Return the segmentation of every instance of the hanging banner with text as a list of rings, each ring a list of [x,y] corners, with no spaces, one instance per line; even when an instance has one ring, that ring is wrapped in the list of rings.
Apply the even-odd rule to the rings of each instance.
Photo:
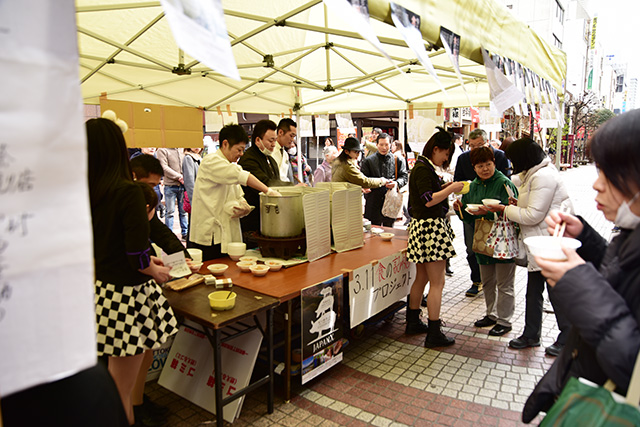
[[[25,0],[0,2],[0,80],[3,86],[0,102],[0,253],[0,394],[2,398],[34,386],[63,379],[95,365],[97,360],[92,231],[87,182],[86,142],[82,100],[78,75],[78,57],[74,2],[69,0],[52,2]]]
[[[341,361],[343,357],[342,351],[342,336],[343,288],[343,274],[326,281],[306,288],[301,291],[302,311],[302,385]]]
[[[356,269],[350,274],[349,287],[350,315],[350,327],[353,328],[406,296],[409,292],[412,283],[415,278],[415,265],[408,261],[405,252],[399,252],[381,259],[376,263],[368,264]]]

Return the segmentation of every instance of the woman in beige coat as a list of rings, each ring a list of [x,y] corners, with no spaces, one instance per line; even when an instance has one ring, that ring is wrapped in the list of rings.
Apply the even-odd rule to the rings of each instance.
[[[358,167],[357,160],[360,154],[363,150],[357,139],[350,137],[345,140],[343,150],[334,162],[332,166],[332,182],[347,182],[358,185],[366,189],[382,187],[386,184],[387,178],[370,178],[365,176]]]

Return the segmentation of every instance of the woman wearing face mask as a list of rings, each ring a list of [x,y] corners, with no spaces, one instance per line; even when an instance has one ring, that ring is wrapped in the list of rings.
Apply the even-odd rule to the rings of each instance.
[[[540,412],[549,409],[570,377],[582,377],[601,385],[609,378],[616,384],[616,392],[625,395],[640,346],[640,214],[640,146],[637,141],[640,130],[640,110],[634,110],[610,120],[596,132],[590,143],[591,154],[598,168],[598,176],[593,186],[597,193],[596,199],[597,207],[609,221],[613,221],[622,230],[609,244],[582,218],[553,211],[546,221],[550,232],[561,222],[566,222],[565,236],[577,238],[583,245],[578,251],[563,249],[568,259],[562,262],[552,262],[536,257],[536,261],[553,289],[558,307],[575,327],[571,330],[566,345],[552,367],[541,380],[525,404],[522,419],[528,423]]]

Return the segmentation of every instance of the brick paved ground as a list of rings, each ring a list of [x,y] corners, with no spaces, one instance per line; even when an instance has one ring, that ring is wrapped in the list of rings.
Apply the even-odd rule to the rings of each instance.
[[[460,221],[454,218],[453,226],[457,236],[454,244],[459,255],[452,260],[453,277],[447,278],[443,295],[442,318],[446,321],[445,333],[456,337],[456,345],[442,350],[427,349],[423,347],[424,336],[404,336],[404,310],[391,321],[367,327],[361,338],[352,340],[346,348],[344,362],[308,384],[294,386],[295,395],[290,402],[283,402],[281,393],[277,393],[275,413],[266,414],[266,397],[264,391],[252,393],[246,398],[240,418],[233,424],[241,426],[320,426],[353,425],[397,426],[401,425],[510,426],[520,425],[520,412],[526,399],[537,382],[555,360],[544,355],[544,347],[553,343],[558,332],[553,314],[544,313],[542,346],[518,351],[507,348],[508,341],[518,336],[523,329],[526,285],[526,269],[518,267],[516,275],[516,307],[513,319],[513,331],[502,337],[489,337],[488,329],[473,328],[473,321],[484,316],[485,306],[482,296],[470,298],[463,295],[470,284]],[[596,176],[595,167],[588,165],[560,173],[578,212],[608,239],[612,226],[595,208],[595,192],[590,188]],[[154,382],[147,385],[147,392],[152,400],[171,409],[168,425],[177,427],[215,425],[215,416],[164,389]],[[281,389],[281,382],[277,381],[275,389]]]

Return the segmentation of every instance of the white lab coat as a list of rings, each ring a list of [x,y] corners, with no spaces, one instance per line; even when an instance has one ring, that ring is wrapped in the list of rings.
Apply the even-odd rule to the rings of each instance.
[[[228,207],[235,203],[246,203],[241,185],[246,185],[250,173],[242,169],[238,164],[229,162],[220,149],[204,158],[197,175],[194,191],[190,228],[190,240],[195,243],[207,246],[214,244],[221,244],[221,251],[227,254],[227,244],[234,241],[239,242],[243,240],[239,218],[231,218]]]

